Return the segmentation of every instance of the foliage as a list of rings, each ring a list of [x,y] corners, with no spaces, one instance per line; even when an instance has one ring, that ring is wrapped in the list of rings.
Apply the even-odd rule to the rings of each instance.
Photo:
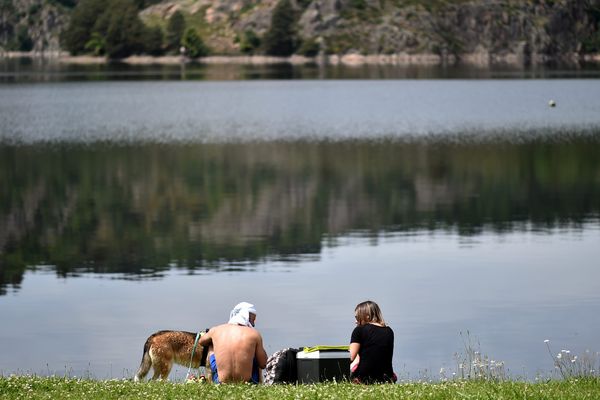
[[[329,36],[325,38],[326,50],[328,54],[341,54],[345,53],[351,49],[359,47],[358,50],[364,51],[361,43],[358,43],[354,36],[346,32],[340,32]]]
[[[193,58],[202,57],[208,55],[208,50],[204,42],[195,29],[189,27],[185,32],[181,41],[186,50],[187,55]]]
[[[187,399],[196,398],[219,399],[271,399],[275,400],[298,399],[425,399],[429,400],[462,398],[475,399],[498,399],[513,400],[526,398],[530,400],[544,399],[549,400],[555,399],[574,400],[599,398],[600,394],[600,379],[592,379],[561,381],[552,381],[543,383],[509,382],[496,383],[483,381],[456,381],[437,383],[415,383],[372,385],[360,385],[345,383],[327,383],[308,385],[288,385],[258,386],[245,384],[215,385],[204,383],[176,384],[169,382],[159,382],[135,383],[128,380],[117,380],[99,381],[88,379],[81,379],[54,377],[45,378],[33,376],[12,376],[0,378],[0,392],[5,400],[28,398],[33,399],[66,398],[97,400],[124,399]]]
[[[256,33],[252,30],[246,30],[243,34],[240,43],[240,51],[245,54],[252,54],[259,48],[261,44],[261,40]]]
[[[105,1],[101,0],[81,0],[73,11],[69,24],[63,33],[61,39],[62,44],[67,51],[74,55],[84,53],[86,44],[91,40],[96,22],[105,11],[106,7]],[[101,35],[104,33],[96,31]]]
[[[137,8],[141,10],[152,5],[160,2],[162,0],[134,0]]]
[[[361,23],[368,22],[374,23],[378,17],[382,16],[382,8],[369,2],[365,0],[351,0],[341,7],[340,12],[340,16],[345,19],[354,20]]]
[[[148,27],[145,29],[145,33],[143,37],[143,47],[146,53],[150,54],[155,56],[163,54],[163,43],[164,37],[162,29],[158,25],[153,27]]]
[[[589,36],[583,40],[583,51],[587,53],[595,53],[600,52],[600,5],[587,4],[586,12],[592,23],[594,30]]]
[[[106,50],[107,57],[115,59],[123,58],[135,53],[139,53],[143,50],[142,45],[142,36],[144,32],[144,27],[137,14],[138,10],[133,0],[112,0],[108,5],[104,15],[108,17],[108,25],[105,32]]]
[[[0,0],[0,46],[6,46],[12,38],[14,33],[14,28],[18,21],[15,10],[14,6],[11,0]]]
[[[75,8],[69,25],[63,35],[62,41],[66,49],[73,54],[79,54],[89,51],[95,54],[105,54],[111,58],[122,58],[143,51],[142,42],[145,30],[144,26],[138,16],[138,9],[133,0],[111,0],[107,2],[103,0],[82,0]]]
[[[50,3],[63,6],[67,8],[73,8],[77,5],[78,1],[76,0],[48,0]]]
[[[280,0],[274,9],[271,20],[271,25],[264,38],[264,44],[266,53],[270,55],[281,56],[288,56],[294,53],[298,45],[298,41],[296,31],[296,26],[297,14],[289,0]]]
[[[298,51],[298,53],[307,57],[312,57],[317,56],[321,48],[319,43],[316,38],[315,39],[314,37],[303,40],[301,45]]]
[[[17,28],[16,42],[14,46],[16,50],[21,51],[31,51],[33,48],[33,41],[29,35],[28,28],[22,25]]]
[[[96,56],[104,55],[106,47],[106,42],[104,38],[101,34],[97,32],[93,32],[90,39],[85,45],[84,47],[86,51],[91,53]]]
[[[167,49],[172,51],[179,52],[179,48],[185,31],[186,26],[185,21],[183,14],[179,11],[175,11],[168,21],[166,33]]]

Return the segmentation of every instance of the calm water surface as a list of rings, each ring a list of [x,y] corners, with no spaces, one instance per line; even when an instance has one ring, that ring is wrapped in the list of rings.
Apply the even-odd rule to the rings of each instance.
[[[0,92],[0,357],[0,373],[81,374],[99,378],[132,376],[138,366],[146,336],[159,329],[199,330],[225,321],[232,306],[243,299],[257,304],[258,322],[269,354],[284,347],[347,343],[353,326],[353,306],[367,297],[377,301],[396,334],[394,366],[403,378],[437,377],[440,367],[456,372],[454,353],[464,352],[460,333],[468,330],[489,357],[504,361],[512,376],[552,375],[552,362],[543,341],[550,338],[553,350],[600,351],[597,334],[600,328],[600,248],[600,79],[465,79],[469,74],[445,71],[454,79],[410,79],[364,80],[368,74],[334,76],[336,72],[298,69],[283,77],[310,80],[190,81],[155,80],[117,81],[136,70],[100,70],[100,82],[90,70],[69,71],[30,68],[20,72],[5,66]],[[265,71],[246,70],[262,80]],[[181,380],[184,367],[172,376]],[[547,107],[552,98],[558,107]]]

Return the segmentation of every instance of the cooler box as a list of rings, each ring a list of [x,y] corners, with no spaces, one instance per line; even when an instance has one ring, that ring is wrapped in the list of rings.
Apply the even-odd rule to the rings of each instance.
[[[304,350],[297,353],[297,361],[298,383],[313,383],[329,381],[343,381],[349,379],[350,371],[350,354],[348,350],[348,346],[316,346],[312,348],[304,348]]]

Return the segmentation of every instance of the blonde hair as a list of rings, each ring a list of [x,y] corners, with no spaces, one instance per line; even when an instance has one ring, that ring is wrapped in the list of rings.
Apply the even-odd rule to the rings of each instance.
[[[364,325],[371,322],[380,324],[386,326],[385,320],[383,318],[382,313],[379,307],[375,302],[369,300],[359,303],[355,308],[355,318],[359,325]]]

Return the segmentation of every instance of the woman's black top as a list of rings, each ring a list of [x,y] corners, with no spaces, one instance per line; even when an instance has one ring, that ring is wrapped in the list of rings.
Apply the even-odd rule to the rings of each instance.
[[[351,343],[357,343],[361,345],[359,351],[360,361],[358,367],[351,376],[352,379],[358,379],[361,383],[393,382],[393,371],[392,362],[394,343],[394,335],[393,330],[389,327],[382,327],[370,324],[358,326],[353,330],[351,337]]]

